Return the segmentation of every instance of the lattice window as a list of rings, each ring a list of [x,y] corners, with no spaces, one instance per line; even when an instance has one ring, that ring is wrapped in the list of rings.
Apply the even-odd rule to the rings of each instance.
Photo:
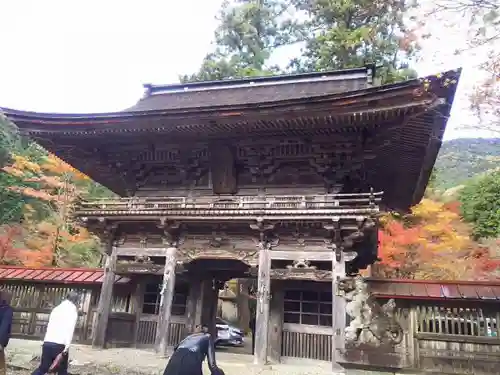
[[[421,333],[429,333],[472,336],[485,337],[499,337],[500,331],[499,324],[500,313],[492,311],[487,311],[480,308],[468,308],[458,307],[454,308],[441,306],[427,306],[417,306],[417,330]]]
[[[289,290],[285,292],[284,309],[284,323],[290,323],[323,326],[332,326],[332,293],[330,292],[313,291],[305,290]]]
[[[144,296],[143,304],[142,313],[147,314],[158,314],[160,309],[160,303],[161,297],[160,293],[162,284],[160,283],[151,283],[146,285]],[[176,284],[175,289],[172,307],[172,315],[180,316],[185,315],[188,290],[188,284]]]

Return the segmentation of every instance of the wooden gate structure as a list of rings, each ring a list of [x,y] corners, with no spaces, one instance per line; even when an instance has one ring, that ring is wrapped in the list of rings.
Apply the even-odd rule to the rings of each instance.
[[[385,354],[385,360],[400,368],[413,369],[425,369],[426,373],[496,375],[500,356],[500,283],[387,280],[374,280],[368,280],[371,291],[380,301],[396,298],[398,313],[405,331],[405,339],[396,349]],[[59,302],[70,289],[80,293],[80,314],[75,337],[75,342],[87,344],[91,343],[97,308],[104,272],[99,269],[31,269],[0,265],[0,286],[12,293],[15,312],[13,331],[15,337],[29,339],[43,339],[50,308]],[[291,287],[283,296],[283,304],[270,323],[273,337],[275,327],[280,334],[278,338],[269,338],[280,343],[279,351],[272,354],[273,358],[294,357],[332,361],[333,333],[320,330],[317,323],[310,321],[307,303],[317,301],[322,291],[317,289],[317,297],[309,291]],[[152,347],[156,336],[156,315],[144,313],[152,311],[147,296],[148,291],[143,291],[143,299],[136,294],[138,283],[130,278],[116,277],[114,287],[114,297],[111,305],[110,324],[105,339],[108,346],[119,346]],[[173,344],[182,337],[187,311],[183,315],[175,308],[176,313],[168,342]],[[315,313],[319,322],[330,308],[326,302],[320,304]],[[302,309],[292,309],[291,304],[302,303]],[[142,304],[138,305],[133,301],[142,300]],[[304,312],[288,312],[288,310],[299,310]],[[294,318],[284,318],[291,313]]]
[[[35,113],[3,109],[4,114],[17,125],[20,131],[96,181],[119,194],[121,198],[82,203],[75,214],[88,228],[101,237],[107,255],[93,344],[104,346],[107,329],[133,324],[126,316],[112,315],[113,281],[117,275],[129,277],[137,284],[136,296],[144,296],[153,317],[140,317],[139,339],[156,329],[155,347],[162,353],[185,332],[192,331],[196,325],[205,324],[214,332],[218,285],[232,278],[256,277],[257,283],[255,363],[280,359],[282,330],[287,341],[306,336],[326,342],[325,335],[335,334],[329,358],[336,362],[345,357],[345,301],[337,286],[338,279],[356,273],[377,260],[377,216],[381,208],[406,210],[423,196],[449,116],[460,71],[450,71],[436,76],[373,87],[374,65],[363,68],[329,72],[159,86],[147,85],[145,96],[133,107],[117,113],[68,115]],[[149,299],[158,288],[161,292],[155,301]]]

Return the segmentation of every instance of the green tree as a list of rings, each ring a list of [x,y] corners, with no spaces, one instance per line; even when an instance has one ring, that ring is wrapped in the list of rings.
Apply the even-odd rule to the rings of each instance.
[[[279,72],[279,67],[267,65],[270,56],[275,49],[300,39],[299,23],[294,16],[293,9],[287,1],[281,0],[238,0],[233,2],[225,1],[222,6],[218,18],[220,23],[215,32],[215,51],[208,54],[204,59],[198,72],[194,74],[180,77],[182,82],[216,80],[254,76],[270,75]]]
[[[460,194],[461,208],[464,219],[472,223],[474,227],[473,233],[476,238],[481,238],[496,237],[500,236],[500,171],[496,171],[485,175],[472,181],[464,187]]]
[[[405,24],[405,17],[415,5],[408,5],[409,1],[399,0],[292,0],[296,8],[310,15],[303,25],[306,45],[301,56],[291,61],[290,69],[299,72],[330,70],[361,67],[369,63],[376,63],[380,68],[376,71],[381,83],[389,83],[415,77],[416,72],[408,68],[409,61],[414,57],[418,47],[415,37]]]
[[[15,127],[14,125],[7,121],[8,120],[0,114],[0,225],[13,222],[17,222],[21,220],[23,213],[23,207],[25,202],[21,194],[13,191],[10,188],[15,185],[17,181],[16,178],[6,173],[2,173],[1,168],[2,168],[11,162],[11,152],[16,149],[20,148],[20,144]]]
[[[410,31],[405,25],[404,17],[411,8],[404,0],[376,1],[362,0],[238,0],[233,2],[225,1],[221,9],[219,19],[220,23],[215,33],[215,49],[205,57],[198,72],[180,77],[182,82],[216,80],[277,74],[283,71],[280,67],[268,64],[270,57],[278,48],[300,42],[305,44],[300,56],[291,60],[285,70],[296,73],[359,67],[371,63],[378,64],[377,74],[381,83],[388,83],[416,76],[415,72],[407,67],[417,50],[417,44]]]

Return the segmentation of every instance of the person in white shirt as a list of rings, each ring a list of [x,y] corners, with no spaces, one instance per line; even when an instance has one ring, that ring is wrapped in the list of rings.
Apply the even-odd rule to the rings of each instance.
[[[65,300],[55,307],[50,314],[46,332],[42,347],[42,353],[40,366],[31,375],[44,375],[48,373],[54,361],[61,354],[57,367],[57,375],[68,375],[68,352],[73,336],[78,317],[78,313],[77,306],[79,298],[77,292],[69,292]]]

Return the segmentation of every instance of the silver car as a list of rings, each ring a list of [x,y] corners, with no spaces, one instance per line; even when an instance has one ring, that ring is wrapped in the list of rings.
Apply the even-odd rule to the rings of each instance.
[[[234,326],[220,318],[216,318],[217,337],[215,341],[215,346],[244,346],[244,332],[240,329]]]

